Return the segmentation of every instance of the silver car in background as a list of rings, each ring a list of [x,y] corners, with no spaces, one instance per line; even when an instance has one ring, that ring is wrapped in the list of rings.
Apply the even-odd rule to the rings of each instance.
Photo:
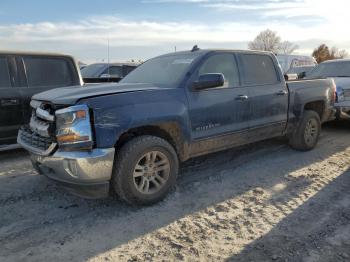
[[[324,78],[333,78],[336,84],[336,95],[337,99],[335,105],[337,111],[336,118],[340,120],[343,119],[350,119],[350,59],[339,59],[333,60],[323,62],[316,66],[308,75],[305,79]]]

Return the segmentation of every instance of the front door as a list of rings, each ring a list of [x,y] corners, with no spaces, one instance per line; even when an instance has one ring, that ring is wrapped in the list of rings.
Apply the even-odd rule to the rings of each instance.
[[[189,113],[191,125],[191,136],[192,140],[190,152],[192,156],[203,154],[231,147],[233,145],[245,143],[244,135],[247,131],[249,127],[249,98],[248,89],[240,87],[240,82],[239,73],[235,56],[233,53],[226,53],[216,53],[209,56],[205,59],[199,68],[198,72],[195,72],[195,81],[201,75],[211,73],[223,73],[225,80],[224,86],[205,90],[197,91],[188,88],[189,106]]]

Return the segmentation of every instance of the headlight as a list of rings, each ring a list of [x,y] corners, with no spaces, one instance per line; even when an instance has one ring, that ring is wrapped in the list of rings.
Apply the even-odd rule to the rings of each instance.
[[[64,146],[68,145],[81,148],[91,148],[93,143],[92,138],[92,133],[90,121],[89,110],[86,105],[77,105],[56,111],[56,135],[57,141],[59,145]]]
[[[337,86],[336,88],[336,92],[337,96],[335,97],[337,97],[336,102],[340,102],[344,101],[344,91],[342,87]]]

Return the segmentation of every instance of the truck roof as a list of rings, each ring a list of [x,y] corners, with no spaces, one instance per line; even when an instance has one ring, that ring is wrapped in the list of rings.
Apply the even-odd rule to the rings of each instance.
[[[336,59],[332,60],[328,60],[321,63],[329,63],[344,62],[350,62],[350,59]]]
[[[192,50],[181,51],[169,53],[160,56],[164,56],[176,54],[184,54],[197,53],[204,54],[212,52],[239,52],[257,54],[273,54],[273,52],[269,51],[250,50],[236,49],[197,49],[199,50],[190,51]]]
[[[103,62],[99,62],[97,63],[93,63],[88,65],[104,65],[108,66],[106,65],[115,66],[137,66],[141,64],[138,62],[109,62],[111,63]]]
[[[28,51],[24,51],[18,50],[20,51],[14,50],[0,50],[0,55],[28,55],[37,56],[57,56],[73,58],[71,55],[64,54],[51,52],[44,52]]]

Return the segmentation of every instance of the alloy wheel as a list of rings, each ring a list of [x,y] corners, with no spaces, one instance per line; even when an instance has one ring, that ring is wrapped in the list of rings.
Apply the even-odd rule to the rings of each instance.
[[[169,177],[170,173],[170,163],[168,157],[163,153],[159,151],[151,151],[144,154],[137,162],[133,172],[133,178],[134,184],[136,188],[140,193],[145,194],[153,194],[157,192],[163,188],[167,181]]]

